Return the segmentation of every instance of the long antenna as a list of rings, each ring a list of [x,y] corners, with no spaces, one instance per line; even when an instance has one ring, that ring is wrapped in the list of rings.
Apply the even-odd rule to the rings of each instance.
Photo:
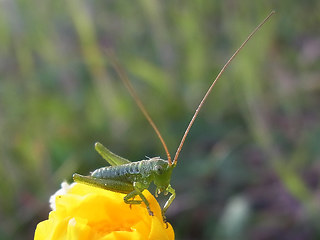
[[[172,164],[171,156],[169,152],[165,142],[160,132],[148,113],[137,94],[128,78],[128,77],[125,72],[120,66],[117,61],[116,58],[111,50],[112,49],[106,49],[108,57],[109,56],[110,57],[112,66],[113,66],[120,78],[123,82],[136,103],[141,111],[148,121],[156,133],[160,140],[163,146],[166,153],[169,165],[171,166]]]
[[[226,68],[239,52],[246,44],[252,37],[261,27],[275,12],[276,11],[272,11],[259,25],[255,28],[247,38],[235,52],[229,59],[222,68],[217,76],[207,91],[205,95],[201,101],[192,118],[182,138],[179,146],[177,150],[173,161],[173,165],[177,165],[177,160],[182,148],[186,138],[197,116],[208,96],[211,92],[215,84],[225,70]]]

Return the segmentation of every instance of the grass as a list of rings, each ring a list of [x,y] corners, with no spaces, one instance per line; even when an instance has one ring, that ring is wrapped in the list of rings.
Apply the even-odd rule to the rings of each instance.
[[[55,192],[63,180],[70,180],[74,172],[85,174],[105,164],[94,151],[93,144],[98,140],[118,154],[134,161],[142,159],[146,156],[166,156],[160,143],[111,67],[104,49],[112,48],[162,133],[173,155],[188,122],[201,98],[222,65],[256,25],[274,8],[277,12],[276,16],[254,37],[219,81],[190,132],[171,181],[177,192],[177,198],[168,212],[168,217],[174,228],[178,239],[261,239],[280,238],[317,239],[320,233],[317,228],[319,207],[317,199],[320,173],[319,161],[319,76],[318,1],[282,1],[278,3],[243,1],[187,1],[183,3],[175,1],[137,1],[133,4],[122,1],[56,1],[52,2],[18,0],[0,2],[0,67],[1,71],[0,90],[0,174],[3,180],[0,184],[0,239],[32,238],[36,223],[47,218],[49,196]]]

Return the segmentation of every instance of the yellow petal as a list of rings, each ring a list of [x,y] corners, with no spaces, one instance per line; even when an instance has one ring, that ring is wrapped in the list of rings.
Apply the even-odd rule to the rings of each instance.
[[[101,240],[114,239],[166,239],[174,239],[174,232],[172,227],[168,222],[168,226],[162,221],[161,209],[155,198],[146,189],[143,193],[149,202],[150,207],[155,216],[150,216],[144,204],[133,205],[129,205],[124,202],[123,198],[125,194],[113,192],[77,183],[72,186],[67,192],[62,195],[56,195],[54,204],[56,209],[50,212],[49,219],[38,224],[35,234],[35,240],[50,239],[58,240],[63,239],[73,240],[80,239],[97,239]]]

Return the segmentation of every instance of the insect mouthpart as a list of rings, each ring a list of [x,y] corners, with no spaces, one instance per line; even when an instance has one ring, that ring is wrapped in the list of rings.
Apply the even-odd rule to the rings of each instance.
[[[162,187],[164,188],[157,187],[155,192],[155,196],[158,197],[158,195],[162,193],[162,191],[164,195],[167,195],[168,193],[167,189],[168,185],[167,187]]]

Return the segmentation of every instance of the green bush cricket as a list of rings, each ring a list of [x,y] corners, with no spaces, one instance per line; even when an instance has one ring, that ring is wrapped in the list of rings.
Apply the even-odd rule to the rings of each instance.
[[[171,195],[163,207],[162,214],[165,222],[165,214],[175,197],[175,190],[171,187],[170,183],[172,171],[177,164],[178,157],[189,131],[208,96],[211,92],[215,84],[230,63],[249,40],[257,31],[275,12],[273,10],[252,32],[224,65],[217,76],[214,80],[201,101],[194,114],[182,138],[173,160],[172,160],[166,144],[159,131],[140,100],[124,72],[116,61],[112,63],[117,73],[128,89],[140,109],[158,136],[162,144],[167,156],[167,160],[156,157],[136,162],[132,162],[113,153],[100,143],[95,143],[95,149],[111,166],[99,168],[92,172],[90,176],[83,176],[75,173],[73,176],[74,181],[83,183],[108,190],[121,193],[127,194],[124,198],[124,202],[128,204],[140,204],[143,202],[146,206],[148,212],[152,217],[153,213],[150,208],[149,203],[142,193],[143,190],[148,188],[153,181],[156,187],[155,196],[163,192],[166,196],[169,192]],[[136,195],[140,196],[141,200],[134,200]]]

